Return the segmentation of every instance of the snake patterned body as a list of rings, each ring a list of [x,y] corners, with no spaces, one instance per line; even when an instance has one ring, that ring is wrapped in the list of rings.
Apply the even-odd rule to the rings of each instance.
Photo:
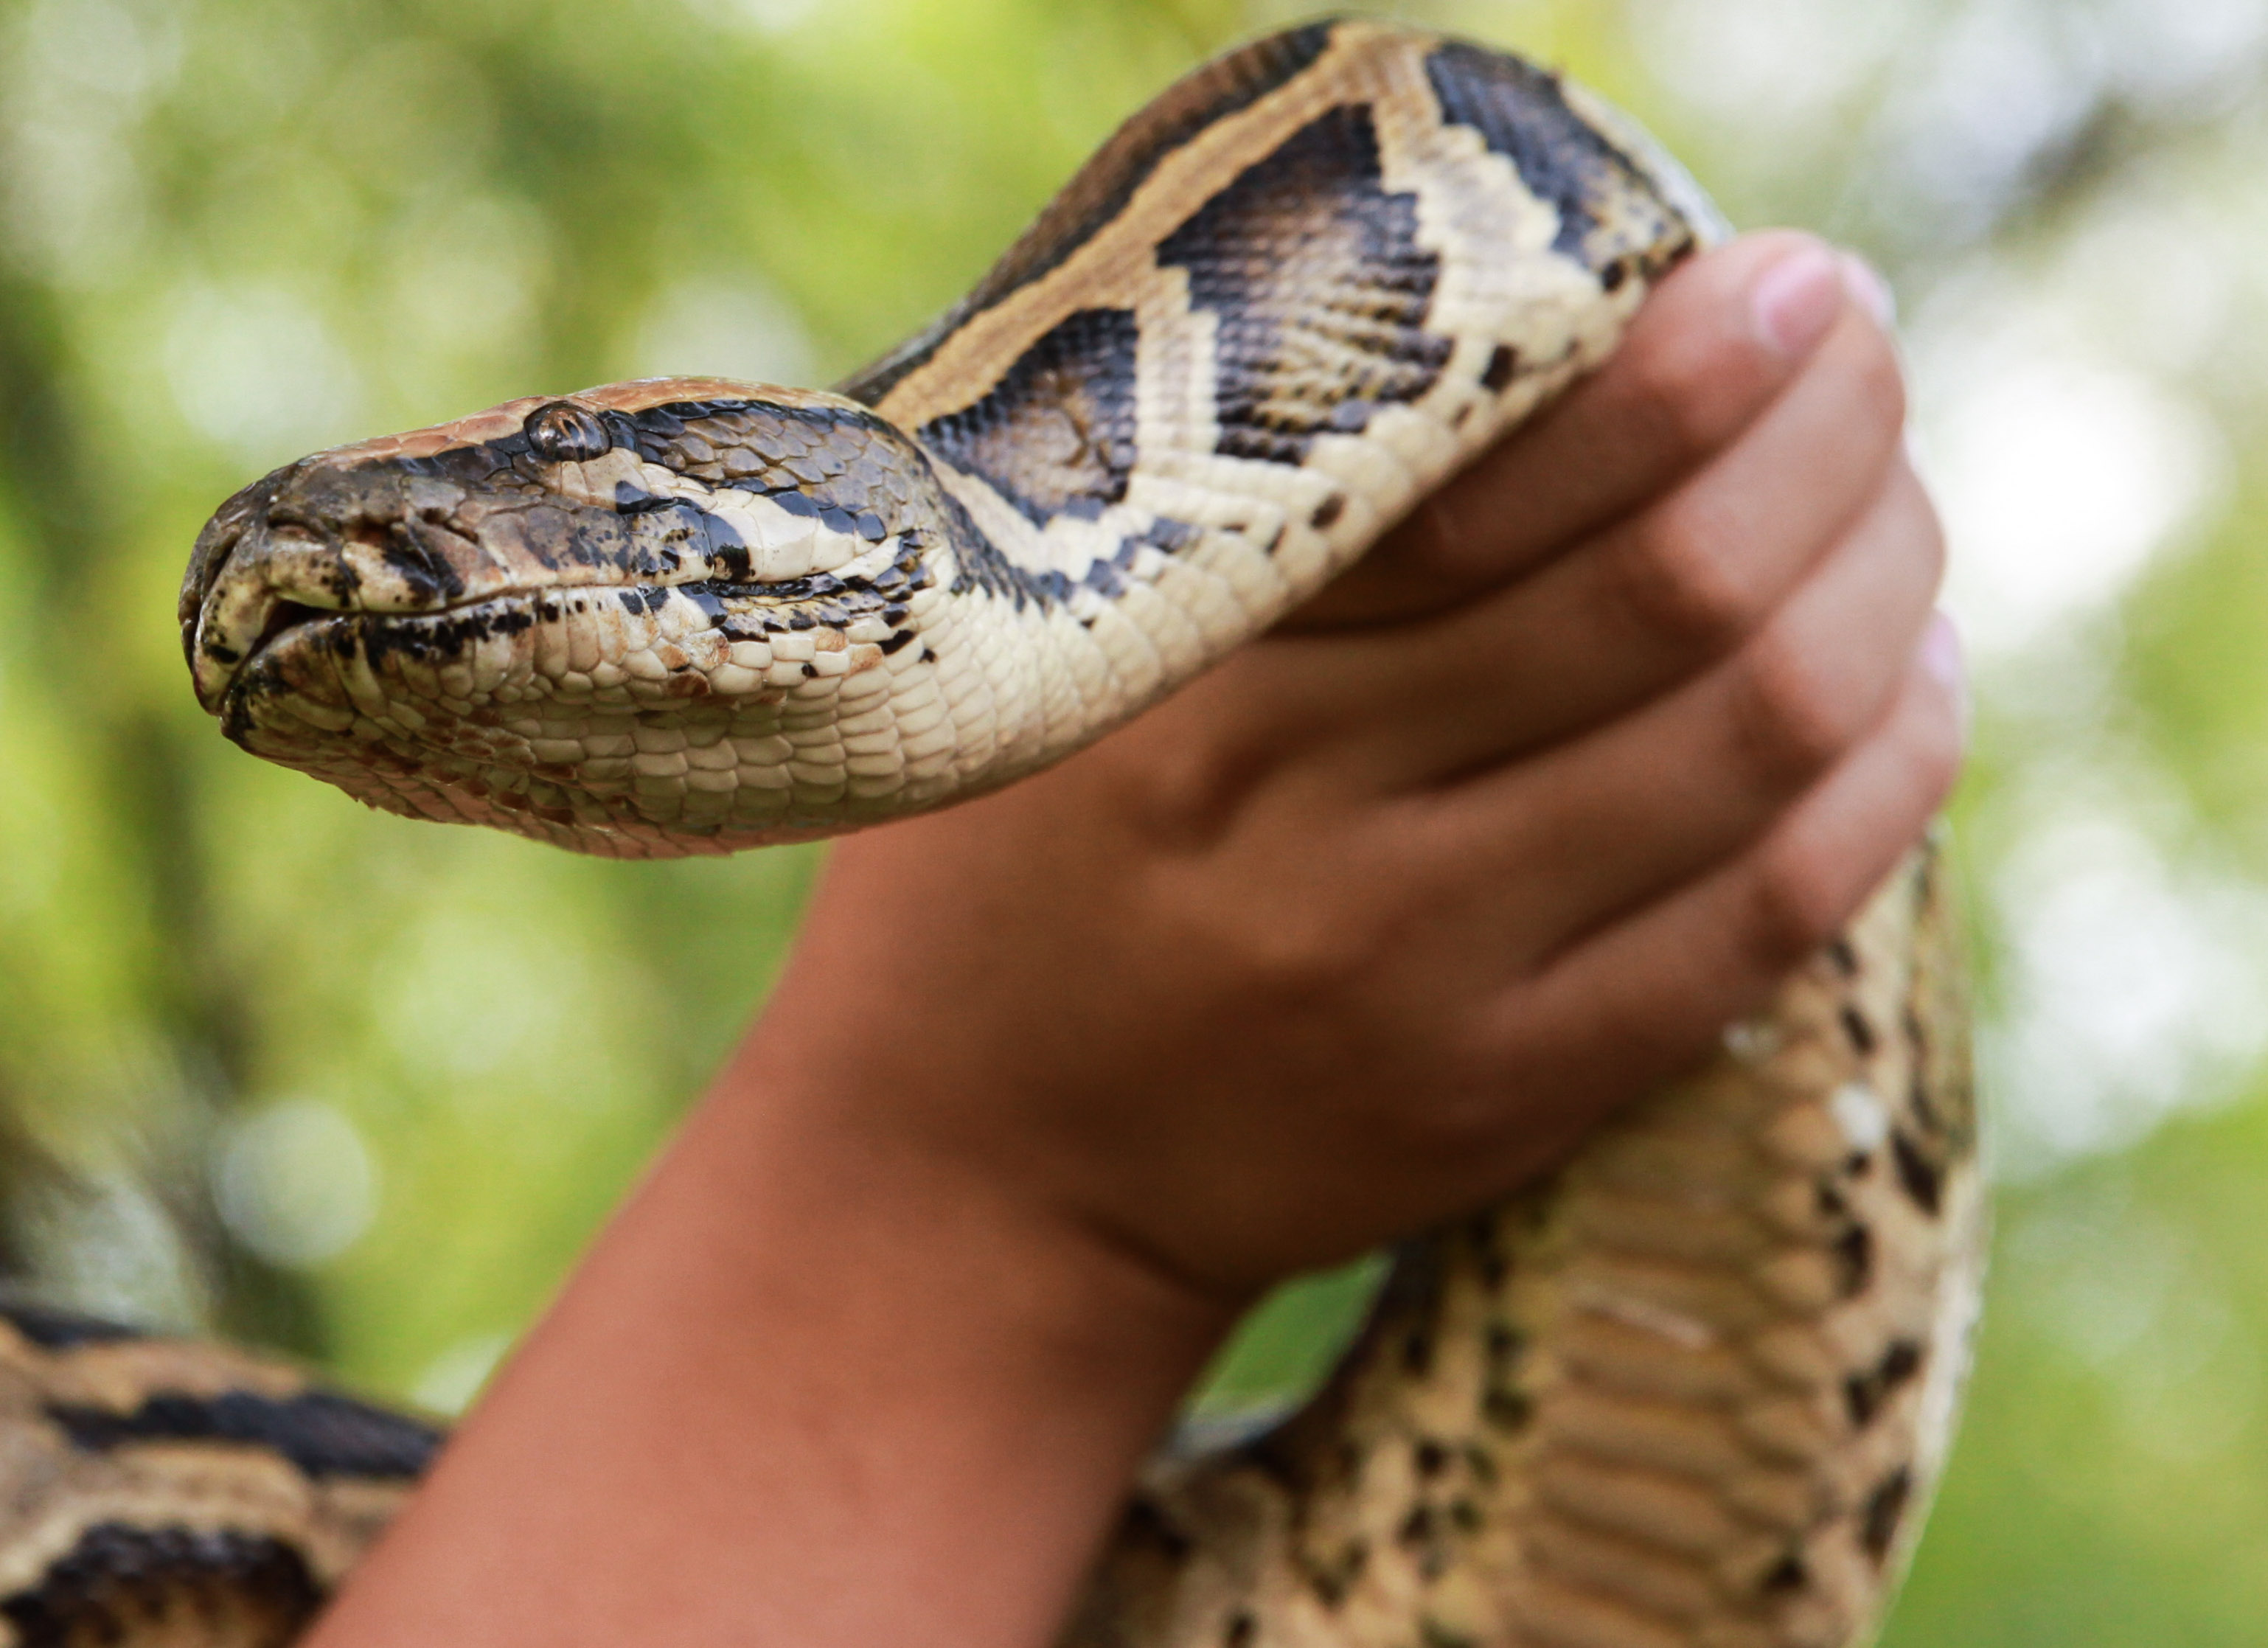
[[[835,394],[677,379],[514,402],[456,423],[321,453],[269,475],[225,504],[199,541],[182,592],[183,634],[200,698],[239,744],[404,814],[487,823],[585,850],[633,857],[721,850],[835,832],[996,787],[1087,743],[1264,628],[1351,562],[1414,501],[1607,353],[1656,278],[1718,232],[1708,203],[1640,132],[1572,85],[1483,48],[1377,24],[1341,21],[1277,35],[1192,75],[1115,136],[961,306]],[[1165,1456],[1147,1473],[1069,1634],[1082,1648],[1829,1648],[1866,1637],[1904,1557],[1949,1432],[1972,1314],[1982,1213],[1948,923],[1934,859],[1924,853],[1706,1069],[1610,1126],[1550,1183],[1408,1248],[1360,1342],[1317,1398],[1292,1419],[1229,1446]],[[19,1642],[285,1642],[409,1490],[437,1434],[236,1353],[16,1308],[0,1330],[0,1617]]]

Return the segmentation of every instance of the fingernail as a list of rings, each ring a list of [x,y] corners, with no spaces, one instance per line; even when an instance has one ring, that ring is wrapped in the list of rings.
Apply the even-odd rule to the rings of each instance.
[[[1897,305],[1895,292],[1886,278],[1873,265],[1856,254],[1845,251],[1839,255],[1844,283],[1851,297],[1863,306],[1886,331],[1895,331],[1897,322]]]
[[[1808,245],[1787,254],[1764,269],[1752,288],[1752,319],[1757,335],[1768,347],[1792,359],[1808,353],[1829,331],[1849,298],[1837,255],[1822,246]]]
[[[1948,615],[1940,610],[1933,613],[1918,649],[1918,660],[1925,671],[1946,690],[1955,703],[1965,746],[1971,723],[1971,709],[1963,651],[1957,630]]]

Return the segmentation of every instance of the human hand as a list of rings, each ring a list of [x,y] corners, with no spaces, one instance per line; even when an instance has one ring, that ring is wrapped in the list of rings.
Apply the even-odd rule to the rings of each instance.
[[[1691,263],[1664,283],[1607,367],[1430,502],[1305,613],[1093,750],[1001,794],[838,845],[794,960],[736,1074],[775,1089],[805,1070],[838,1124],[892,1135],[1100,1232],[1201,1293],[1226,1299],[1470,1208],[1549,1166],[1605,1113],[1687,1063],[1843,923],[1918,834],[1951,783],[1961,739],[1955,644],[1930,612],[1943,555],[1936,519],[1903,453],[1900,367],[1847,262],[1804,236],[1754,235]]]

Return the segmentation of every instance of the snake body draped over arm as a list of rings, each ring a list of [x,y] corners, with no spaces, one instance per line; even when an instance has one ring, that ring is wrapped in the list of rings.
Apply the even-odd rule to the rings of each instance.
[[[1052,762],[1139,711],[1315,592],[1432,489],[1606,355],[1656,280],[1722,230],[1703,195],[1635,127],[1572,84],[1483,47],[1361,21],[1312,25],[1247,47],[1176,85],[1116,134],[960,306],[836,394],[678,378],[515,401],[454,423],[314,454],[225,504],[200,539],[182,591],[181,629],[200,699],[241,746],[409,816],[489,824],[585,851],[636,857],[719,851],[835,833],[984,791]],[[1940,865],[1925,849],[1711,1065],[1609,1124],[1551,1181],[1405,1249],[1360,1341],[1304,1410],[1233,1446],[1163,1455],[1145,1476],[1069,1632],[1080,1648],[1834,1648],[1867,1637],[1905,1559],[1947,1445],[1966,1357],[1983,1225],[1958,972]],[[18,1310],[0,1333],[0,1618],[18,1643],[288,1641],[415,1480],[435,1434],[237,1353]]]

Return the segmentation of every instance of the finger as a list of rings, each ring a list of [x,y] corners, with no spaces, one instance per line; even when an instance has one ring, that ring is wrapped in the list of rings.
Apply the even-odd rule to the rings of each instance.
[[[1428,850],[1455,864],[1556,866],[1551,878],[1523,887],[1524,932],[1541,955],[1703,873],[1751,845],[1806,791],[1883,723],[1911,671],[1943,566],[1934,513],[1917,482],[1902,476],[1821,569],[1745,648],[1686,687],[1584,738],[1443,791],[1428,812]]]
[[[1734,439],[1768,406],[1849,307],[1848,277],[1835,253],[1810,236],[1777,231],[1749,236],[1693,261],[1672,274],[1646,302],[1616,353],[1599,372],[1425,501],[1357,566],[1295,617],[1298,628],[1376,623],[1440,609],[1529,570],[1556,547],[1641,506]]]
[[[1552,1091],[1567,1101],[1535,1113],[1535,1131],[1517,1147],[1528,1159],[1505,1167],[1533,1170],[1561,1158],[1611,1101],[1691,1067],[1730,1024],[1761,1007],[1789,973],[1843,928],[1920,835],[1948,791],[1958,768],[1962,738],[1959,664],[1948,626],[1938,620],[1891,719],[1753,849],[1709,877],[1572,947],[1542,975],[1507,992],[1497,1035],[1501,1046],[1566,1073]]]
[[[1885,335],[1869,320],[1852,315],[1746,437],[1651,508],[1604,531],[1524,582],[1424,624],[1337,638],[1344,649],[1313,689],[1356,706],[1342,725],[1351,739],[1367,740],[1388,771],[1419,782],[1576,734],[1676,685],[1752,635],[1905,466],[1900,444],[1905,403],[1898,362]]]

